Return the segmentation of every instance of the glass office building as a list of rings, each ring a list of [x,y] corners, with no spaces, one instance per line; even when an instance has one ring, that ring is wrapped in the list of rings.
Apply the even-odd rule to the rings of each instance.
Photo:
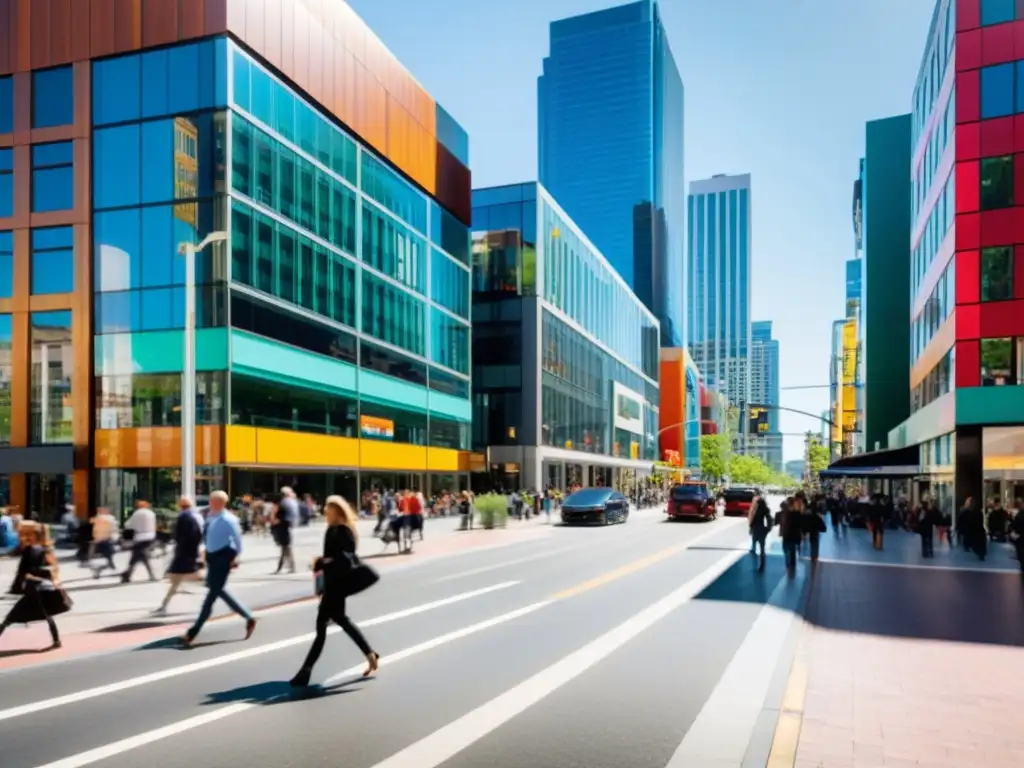
[[[657,455],[659,322],[548,192],[537,182],[473,190],[473,446],[488,453],[490,485],[511,488],[567,487],[573,483],[627,487],[639,476],[649,473]]]
[[[663,346],[676,348],[685,342],[683,300],[685,295],[684,248],[685,197],[683,155],[684,89],[660,16],[658,4],[652,0],[641,1],[550,23],[549,49],[538,84],[539,179],[595,244],[643,303],[654,312],[661,322]]]
[[[470,423],[470,192],[466,133],[412,79],[347,5],[272,0],[256,9],[194,18],[173,8],[174,24],[150,4],[134,22],[136,34],[86,37],[50,54],[72,63],[0,78],[0,97],[23,88],[34,97],[31,132],[17,133],[30,116],[13,113],[15,135],[31,137],[24,151],[31,179],[13,178],[13,217],[0,218],[0,271],[13,270],[12,286],[30,294],[7,315],[0,303],[0,338],[7,340],[11,413],[26,402],[24,424],[13,424],[7,441],[18,449],[67,445],[66,454],[20,453],[8,478],[11,501],[50,507],[60,498],[123,510],[139,497],[167,507],[180,491],[185,266],[178,247],[222,231],[229,237],[196,257],[196,491],[272,494],[284,484],[320,497],[336,491],[353,500],[367,487],[458,488],[468,486]],[[92,30],[114,25],[102,6],[92,5]],[[288,22],[246,24],[246,13]],[[20,372],[19,350],[30,350],[25,372]],[[318,40],[295,42],[297,27]]]
[[[754,321],[752,325],[752,343],[750,360],[751,380],[751,402],[772,406],[780,406],[780,368],[779,341],[772,338],[772,321]],[[780,412],[775,408],[768,408],[767,413],[767,431],[748,436],[748,448],[750,452],[756,454],[769,466],[781,473],[783,466],[783,438],[780,427]]]

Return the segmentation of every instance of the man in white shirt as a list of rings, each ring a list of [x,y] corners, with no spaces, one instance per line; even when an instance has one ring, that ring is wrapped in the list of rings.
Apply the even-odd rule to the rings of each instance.
[[[92,543],[89,560],[94,556],[102,557],[106,562],[93,569],[93,576],[98,579],[104,570],[108,568],[116,573],[117,569],[113,560],[114,546],[118,533],[118,523],[107,508],[98,508],[97,513],[92,520]]]
[[[141,562],[149,573],[150,581],[157,581],[148,558],[149,550],[156,538],[156,517],[147,501],[138,501],[134,512],[127,522],[125,527],[133,532],[130,562],[121,579],[122,583],[128,583],[137,564]]]

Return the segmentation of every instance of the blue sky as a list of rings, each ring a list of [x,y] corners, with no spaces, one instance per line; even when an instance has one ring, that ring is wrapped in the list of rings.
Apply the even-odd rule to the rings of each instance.
[[[844,261],[852,256],[851,198],[853,182],[864,145],[864,124],[868,120],[907,112],[934,2],[930,0],[661,0],[662,17],[686,88],[685,171],[687,182],[716,173],[751,173],[753,189],[753,318],[772,320],[781,349],[781,387],[827,384],[831,321],[844,313]],[[536,79],[547,51],[547,25],[552,20],[615,5],[613,0],[347,0],[411,72],[468,131],[475,187],[537,178]],[[782,405],[816,413],[828,408],[828,389],[782,391]],[[818,431],[820,422],[784,412],[780,422],[784,432]],[[802,438],[786,437],[785,459],[802,456]]]

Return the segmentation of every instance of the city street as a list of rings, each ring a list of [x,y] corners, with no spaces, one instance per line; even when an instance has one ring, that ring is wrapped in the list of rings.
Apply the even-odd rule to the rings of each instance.
[[[355,768],[520,768],[698,768],[900,766],[1020,766],[1024,742],[997,724],[1024,706],[1019,686],[1007,685],[1006,670],[1021,667],[1024,626],[1020,579],[1002,548],[993,550],[991,567],[977,568],[953,551],[935,565],[912,561],[913,536],[894,533],[872,561],[863,530],[824,540],[823,561],[813,575],[805,559],[791,581],[775,552],[763,574],[756,573],[742,518],[690,524],[664,523],[662,510],[640,510],[625,525],[590,529],[535,524],[530,536],[510,525],[503,545],[414,555],[399,567],[381,566],[381,583],[350,602],[350,614],[383,658],[377,678],[362,680],[363,659],[347,638],[334,629],[308,691],[293,692],[288,686],[312,639],[314,606],[310,601],[266,609],[251,640],[243,643],[243,624],[233,617],[209,624],[192,650],[181,650],[173,639],[185,625],[168,625],[146,643],[0,672],[0,740],[5,768],[346,765]]]

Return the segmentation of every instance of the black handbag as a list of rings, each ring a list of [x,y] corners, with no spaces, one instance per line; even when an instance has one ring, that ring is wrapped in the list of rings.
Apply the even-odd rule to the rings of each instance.
[[[364,591],[378,582],[380,577],[378,572],[370,566],[364,563],[354,554],[349,554],[348,557],[350,561],[351,565],[345,581],[345,590],[348,597]]]

